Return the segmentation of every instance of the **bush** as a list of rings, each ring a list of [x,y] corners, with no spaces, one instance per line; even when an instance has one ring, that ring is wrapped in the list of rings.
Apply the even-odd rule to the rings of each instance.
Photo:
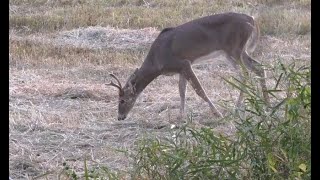
[[[310,179],[311,159],[311,143],[310,118],[311,110],[310,67],[305,67],[295,68],[294,64],[287,67],[280,63],[274,68],[274,72],[279,71],[280,75],[276,79],[276,84],[273,90],[269,92],[275,99],[275,105],[268,111],[264,110],[266,106],[261,98],[255,92],[253,84],[250,85],[251,88],[242,89],[246,95],[246,107],[245,111],[246,115],[244,119],[239,116],[235,117],[237,132],[233,137],[228,137],[220,135],[216,135],[212,129],[208,128],[195,129],[185,126],[177,132],[172,133],[173,138],[163,138],[141,139],[137,145],[137,153],[134,157],[134,169],[133,179],[210,179],[214,178],[233,179],[292,179],[297,178]],[[278,97],[279,93],[285,93],[284,97]],[[284,84],[284,89],[279,89],[280,84]]]

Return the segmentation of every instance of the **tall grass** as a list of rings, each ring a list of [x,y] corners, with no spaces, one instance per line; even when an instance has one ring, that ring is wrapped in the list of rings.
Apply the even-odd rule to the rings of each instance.
[[[130,179],[311,179],[311,135],[310,118],[311,110],[310,67],[302,66],[297,68],[294,63],[288,66],[279,63],[273,67],[274,77],[276,81],[275,85],[269,92],[274,98],[272,107],[268,109],[257,91],[253,81],[245,86],[236,80],[231,83],[240,89],[246,94],[245,107],[243,112],[246,116],[242,116],[235,114],[231,119],[235,122],[237,131],[233,136],[217,135],[211,128],[207,127],[199,129],[193,128],[187,124],[177,130],[171,130],[170,136],[162,137],[153,137],[147,136],[137,141],[134,153],[126,153],[132,163],[132,169],[126,172],[116,172],[106,171],[98,177],[113,177],[110,179],[120,179],[124,177],[130,177]],[[92,173],[96,173],[102,169],[93,168]],[[88,176],[88,172],[84,173]]]

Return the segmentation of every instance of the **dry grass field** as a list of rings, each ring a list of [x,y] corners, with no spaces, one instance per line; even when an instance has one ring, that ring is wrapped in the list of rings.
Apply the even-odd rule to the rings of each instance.
[[[130,149],[138,137],[167,133],[170,123],[176,120],[179,110],[180,99],[178,91],[178,76],[161,76],[151,83],[143,92],[126,120],[117,121],[117,89],[104,85],[111,80],[108,74],[112,72],[124,83],[126,79],[143,61],[153,40],[163,28],[175,26],[196,18],[216,13],[231,11],[254,15],[260,26],[262,35],[258,46],[253,56],[268,67],[278,60],[287,63],[310,64],[311,38],[311,0],[233,0],[229,1],[217,0],[67,0],[10,0],[9,67],[9,156],[10,178],[15,179],[64,179],[63,163],[68,163],[75,171],[83,172],[85,158],[89,166],[98,166],[103,165],[112,169],[125,170],[129,165],[127,159],[116,149]],[[221,78],[229,79],[237,74],[222,56],[207,64],[194,65],[195,72],[212,100],[218,105],[218,109],[225,112],[233,109],[239,92]],[[186,111],[193,116],[193,121],[198,122],[197,126],[211,126],[221,133],[231,134],[235,131],[232,121],[219,120],[211,116],[209,107],[196,94],[192,88],[188,85]],[[269,88],[275,84],[269,72],[267,72]]]

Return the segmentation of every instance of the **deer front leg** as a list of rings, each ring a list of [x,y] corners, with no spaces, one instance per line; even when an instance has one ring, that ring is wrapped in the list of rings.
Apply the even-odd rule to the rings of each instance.
[[[247,79],[249,76],[248,72],[246,68],[241,67],[242,71],[242,74],[239,68],[238,70],[238,74],[242,83],[245,85],[247,83]],[[237,102],[236,107],[239,108],[240,108],[243,102],[244,96],[243,97],[243,92],[241,89],[240,92]]]
[[[211,101],[208,97],[206,93],[202,87],[198,79],[194,73],[192,69],[190,62],[188,65],[186,65],[182,73],[187,80],[191,85],[199,96],[205,101],[209,104],[210,107],[214,114],[215,114],[219,117],[223,117],[221,113],[219,112]]]
[[[244,75],[246,76],[247,74],[247,70],[244,68],[239,64],[236,62],[239,62],[239,60],[237,60],[234,58],[230,56],[226,56],[226,57],[234,68],[237,74],[240,78],[241,83],[246,84],[246,78],[248,78],[248,76],[246,77],[244,77]],[[240,108],[242,104],[244,98],[243,93],[243,92],[240,88],[240,93],[236,103],[236,108]],[[242,73],[241,71],[242,68]]]
[[[262,90],[264,99],[265,99],[267,106],[271,107],[270,103],[270,99],[267,88],[266,83],[266,75],[264,70],[261,64],[252,58],[245,52],[243,52],[242,57],[242,59],[246,67],[260,77],[260,83]]]
[[[185,96],[187,83],[187,79],[181,74],[179,74],[179,86],[180,102],[180,118],[183,117],[185,108]]]

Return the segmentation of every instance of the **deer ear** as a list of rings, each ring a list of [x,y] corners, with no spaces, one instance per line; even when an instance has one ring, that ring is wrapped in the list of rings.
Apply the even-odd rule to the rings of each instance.
[[[124,95],[124,91],[123,90],[119,90],[119,96],[123,96]]]
[[[130,89],[131,93],[134,94],[136,93],[136,89],[135,86],[136,88],[136,83],[137,73],[139,69],[137,67],[136,69],[132,75],[131,75],[129,79],[130,79],[128,84]]]
[[[132,94],[135,94],[136,90],[135,85],[136,87],[136,83],[132,81],[129,82],[129,87]]]
[[[137,67],[136,69],[131,75],[129,78],[130,82],[131,81],[134,79],[136,79],[137,73],[139,69]]]
[[[139,69],[137,67],[133,74],[135,74],[136,75]]]

